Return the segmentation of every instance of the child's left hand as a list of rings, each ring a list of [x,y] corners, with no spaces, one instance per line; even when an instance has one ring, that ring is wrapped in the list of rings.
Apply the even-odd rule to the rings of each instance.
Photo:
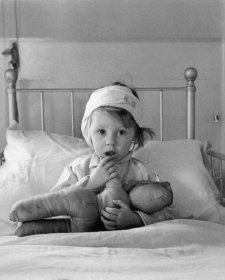
[[[131,210],[127,204],[120,200],[113,200],[114,204],[119,206],[119,210],[118,208],[114,208],[106,207],[107,208],[101,210],[101,215],[102,213],[101,220],[107,230],[115,230],[133,228],[137,227],[142,226],[144,225],[141,219],[137,213]]]

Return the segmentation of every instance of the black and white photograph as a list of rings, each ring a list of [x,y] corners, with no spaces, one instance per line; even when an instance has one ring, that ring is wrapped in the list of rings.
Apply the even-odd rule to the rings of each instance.
[[[214,280],[225,279],[225,0],[0,0],[0,280],[58,280],[63,279],[94,280]]]

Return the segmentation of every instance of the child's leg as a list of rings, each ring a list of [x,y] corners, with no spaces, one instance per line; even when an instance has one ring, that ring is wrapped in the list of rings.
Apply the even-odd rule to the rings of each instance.
[[[167,182],[159,182],[145,181],[141,181],[136,183],[136,186],[132,188],[129,194],[130,198],[131,206],[133,209],[142,211],[148,214],[151,214],[157,211],[161,211],[164,207],[168,206],[172,203],[173,199],[173,195],[172,190],[169,183]]]

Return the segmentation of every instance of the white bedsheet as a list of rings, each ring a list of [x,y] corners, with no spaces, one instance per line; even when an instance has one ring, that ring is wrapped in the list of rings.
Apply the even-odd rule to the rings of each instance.
[[[22,238],[18,238],[15,236],[1,236],[0,241],[0,279],[4,280],[13,279],[76,279],[80,280],[87,279],[108,279],[106,280],[117,279],[174,279],[225,279],[225,226],[205,221],[189,220],[174,220],[159,223],[149,226],[130,230],[107,232],[59,234],[35,235]]]

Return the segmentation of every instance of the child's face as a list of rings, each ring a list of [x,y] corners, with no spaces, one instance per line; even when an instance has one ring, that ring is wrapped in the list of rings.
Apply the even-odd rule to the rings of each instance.
[[[93,112],[91,121],[90,130],[90,134],[94,150],[99,157],[103,157],[107,155],[112,155],[115,162],[119,161],[127,155],[130,149],[133,140],[135,136],[135,130],[133,126],[126,128],[118,115],[109,113],[106,111],[97,110]]]

